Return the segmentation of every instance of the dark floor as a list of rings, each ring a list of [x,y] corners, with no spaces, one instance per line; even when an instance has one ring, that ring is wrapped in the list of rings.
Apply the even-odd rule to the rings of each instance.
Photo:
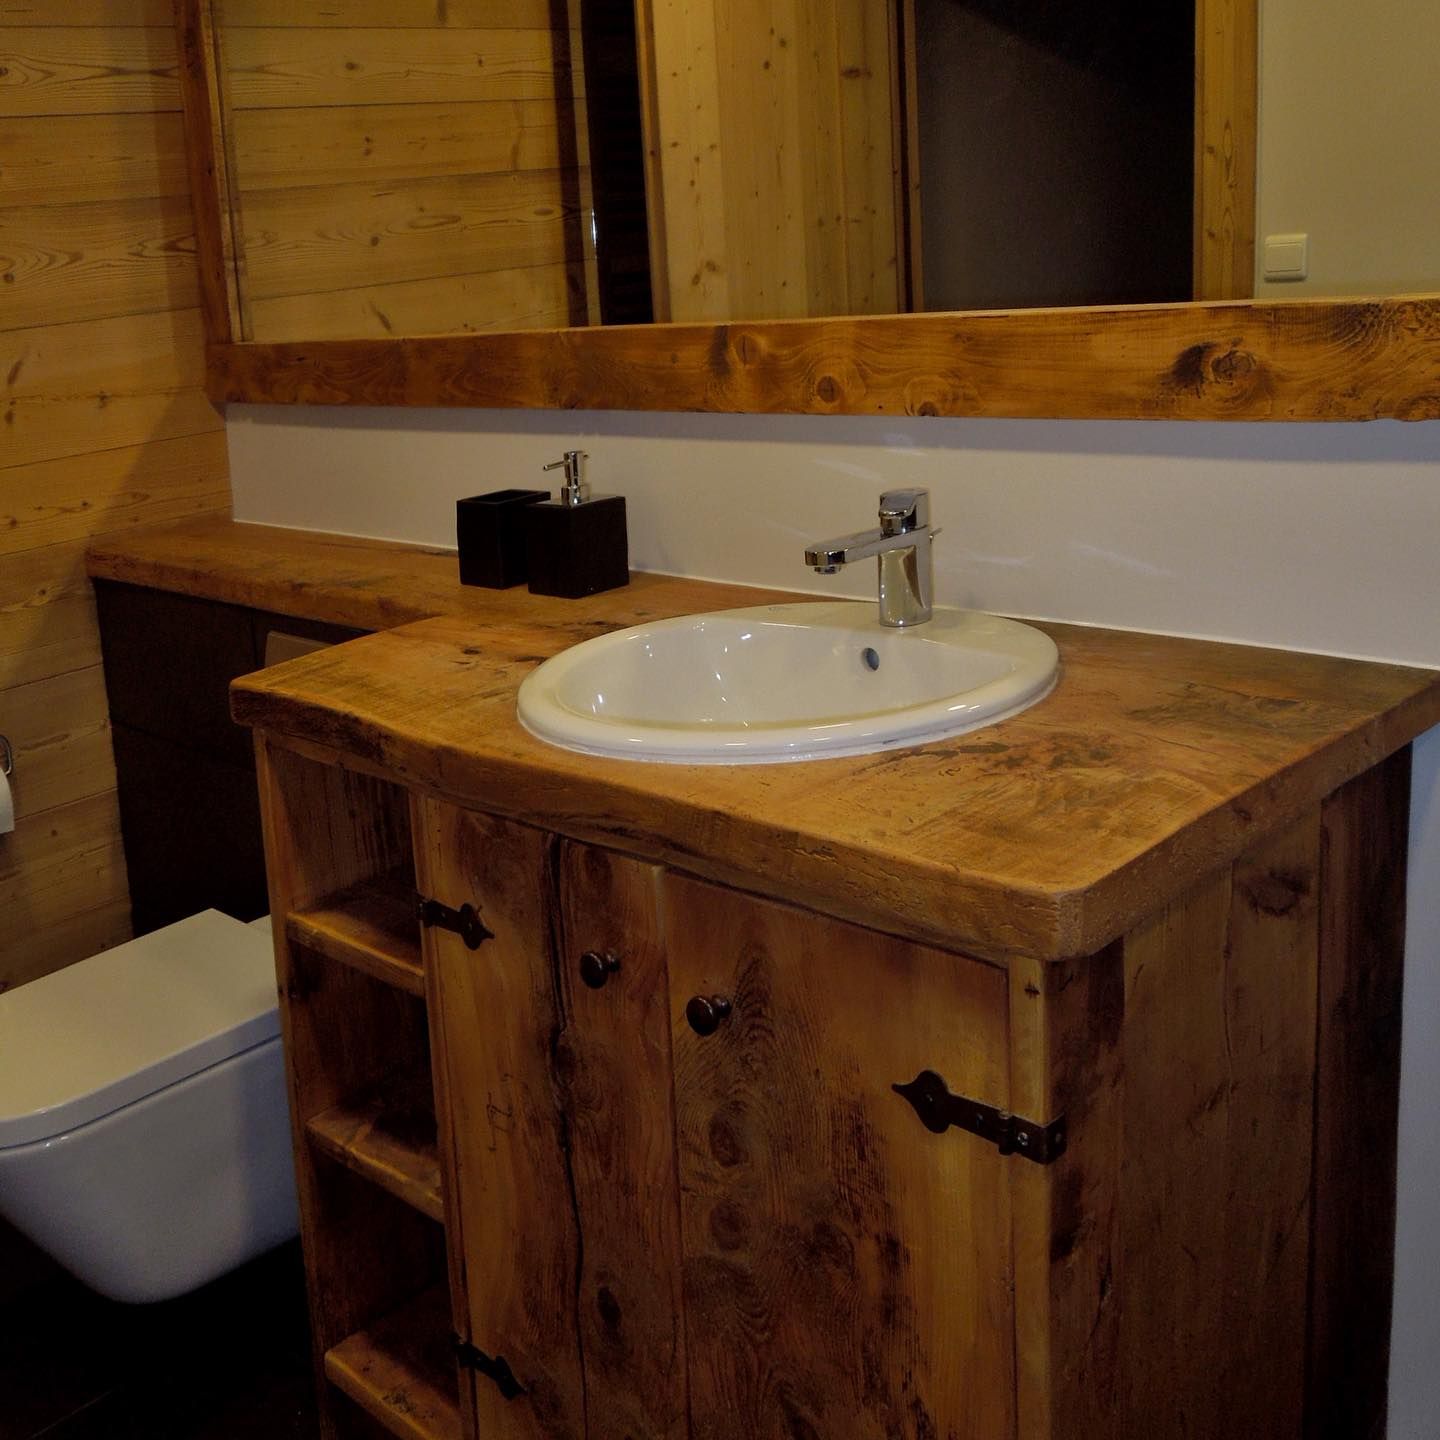
[[[9,1274],[0,1286],[0,1440],[310,1440],[317,1432],[299,1245],[291,1243],[191,1295],[152,1306],[127,1306],[101,1299],[28,1248],[0,1247]]]

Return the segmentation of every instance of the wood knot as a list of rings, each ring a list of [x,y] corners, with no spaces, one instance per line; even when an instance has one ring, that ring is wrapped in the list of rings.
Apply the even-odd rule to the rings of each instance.
[[[725,325],[716,326],[712,334],[708,356],[708,368],[711,374],[718,379],[723,379],[729,376],[731,369],[729,335],[729,327]]]
[[[1242,888],[1248,904],[1257,912],[1274,918],[1290,914],[1310,891],[1309,877],[1302,874],[1271,871],[1245,882]]]
[[[596,1292],[596,1310],[602,1326],[607,1336],[613,1339],[618,1337],[621,1329],[622,1313],[618,1300],[608,1286],[601,1285]]]
[[[748,1157],[740,1138],[723,1116],[715,1115],[711,1119],[708,1129],[708,1142],[712,1156],[722,1167],[731,1168],[740,1164]]]
[[[1251,352],[1242,348],[1239,339],[1223,344],[1216,342],[1204,342],[1188,347],[1177,357],[1166,378],[1168,388],[1189,393],[1198,397],[1217,389],[1231,391],[1241,387],[1250,388],[1263,379],[1264,371],[1259,359]]]
[[[749,1235],[750,1224],[748,1215],[742,1207],[729,1201],[722,1201],[713,1208],[709,1217],[709,1230],[716,1246],[723,1251],[732,1252],[743,1247]]]

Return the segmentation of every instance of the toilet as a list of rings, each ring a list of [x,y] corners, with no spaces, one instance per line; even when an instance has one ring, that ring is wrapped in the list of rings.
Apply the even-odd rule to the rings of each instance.
[[[268,916],[248,925],[211,909],[0,995],[0,1215],[85,1284],[115,1301],[152,1302],[185,1294],[296,1234],[298,1218]]]

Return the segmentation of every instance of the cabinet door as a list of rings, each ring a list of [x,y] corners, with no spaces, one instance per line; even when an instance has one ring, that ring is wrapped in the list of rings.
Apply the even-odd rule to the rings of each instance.
[[[666,961],[658,932],[657,893],[663,871],[654,866],[567,841],[560,849],[561,928],[557,969],[562,1027],[556,1048],[556,1079],[567,1123],[571,1183],[582,1251],[576,1312],[585,1381],[586,1416],[590,1440],[680,1440],[687,1434],[685,1356],[680,1277],[679,1205],[672,1103],[671,1036]]]
[[[693,1437],[702,1440],[846,1436],[992,1440],[1014,1434],[1013,1316],[1010,1277],[1009,1164],[992,1145],[963,1132],[931,1133],[892,1087],[930,1068],[954,1091],[1003,1107],[1008,1095],[1006,976],[999,969],[670,874],[663,881],[662,928],[671,981],[687,1352]],[[729,1001],[730,1011],[708,1036],[695,1033],[684,1014],[691,996]]]
[[[564,1127],[550,1070],[559,1030],[551,952],[554,841],[538,830],[426,800],[417,803],[417,883],[422,893],[454,909],[473,904],[493,936],[474,950],[449,931],[431,927],[424,937],[434,1056],[442,1098],[442,1159],[445,1167],[447,1241],[458,1332],[486,1358],[473,1377],[477,1432],[487,1440],[577,1440],[585,1434],[583,1388],[576,1331],[576,1280],[580,1251],[565,1155]],[[501,1361],[523,1391],[511,1397],[495,1375]]]

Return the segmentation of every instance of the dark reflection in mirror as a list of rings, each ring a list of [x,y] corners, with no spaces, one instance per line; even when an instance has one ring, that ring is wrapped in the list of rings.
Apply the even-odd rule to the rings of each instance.
[[[1017,4],[1010,0],[915,0],[919,195],[924,308],[941,310],[1173,301],[1192,299],[1195,20],[1193,5],[1155,5],[1146,0],[1118,0],[1110,5]]]

